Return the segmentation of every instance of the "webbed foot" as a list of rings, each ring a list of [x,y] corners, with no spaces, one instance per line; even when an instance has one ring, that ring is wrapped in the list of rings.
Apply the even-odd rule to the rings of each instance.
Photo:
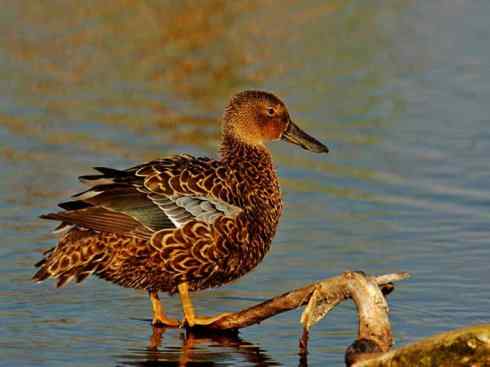
[[[231,314],[232,313],[222,313],[217,315],[208,317],[207,316],[203,316],[187,315],[186,316],[182,322],[182,325],[186,325],[190,327],[199,326],[204,326],[209,325],[222,318]]]

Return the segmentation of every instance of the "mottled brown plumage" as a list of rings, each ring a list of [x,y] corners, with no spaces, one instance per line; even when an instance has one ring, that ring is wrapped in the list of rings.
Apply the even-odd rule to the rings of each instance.
[[[245,91],[233,97],[225,111],[220,160],[180,155],[153,161],[124,170],[96,168],[101,174],[81,177],[82,182],[92,185],[88,190],[75,196],[75,200],[60,204],[64,211],[48,214],[41,217],[61,221],[60,229],[63,233],[57,246],[46,253],[44,259],[37,264],[41,268],[33,277],[40,282],[49,277],[57,278],[59,287],[73,279],[78,282],[92,274],[125,287],[148,289],[152,295],[152,303],[159,304],[156,292],[181,293],[181,297],[186,297],[187,290],[194,291],[222,285],[240,277],[255,267],[268,251],[282,211],[282,203],[279,185],[269,152],[264,144],[269,140],[283,139],[316,152],[327,152],[326,147],[299,129],[291,120],[284,104],[272,94],[255,91]],[[190,301],[183,298],[183,304]]]

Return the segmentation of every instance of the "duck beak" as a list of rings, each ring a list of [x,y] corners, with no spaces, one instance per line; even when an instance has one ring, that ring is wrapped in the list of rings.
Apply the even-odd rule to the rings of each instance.
[[[329,149],[325,145],[321,143],[313,137],[309,135],[302,130],[295,124],[290,120],[287,129],[283,133],[281,137],[282,140],[301,146],[304,149],[317,153],[328,153]]]

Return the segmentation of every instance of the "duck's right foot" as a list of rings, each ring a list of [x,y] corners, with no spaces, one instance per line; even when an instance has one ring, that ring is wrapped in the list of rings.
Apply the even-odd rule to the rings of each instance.
[[[191,327],[198,326],[205,326],[209,325],[222,318],[231,314],[232,313],[222,313],[217,315],[209,317],[205,316],[202,316],[198,317],[193,315],[192,317],[186,317],[182,322],[182,326],[187,326]]]

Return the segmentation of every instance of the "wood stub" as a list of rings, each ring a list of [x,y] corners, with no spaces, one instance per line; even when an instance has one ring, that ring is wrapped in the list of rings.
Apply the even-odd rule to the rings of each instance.
[[[366,276],[362,273],[358,272],[345,273],[345,275],[350,281],[346,283],[347,289],[357,309],[358,317],[358,336],[355,342],[348,347],[345,354],[345,361],[348,366],[367,358],[371,358],[377,354],[389,351],[392,345],[393,339],[389,318],[389,308],[384,295],[377,283],[375,278]]]

